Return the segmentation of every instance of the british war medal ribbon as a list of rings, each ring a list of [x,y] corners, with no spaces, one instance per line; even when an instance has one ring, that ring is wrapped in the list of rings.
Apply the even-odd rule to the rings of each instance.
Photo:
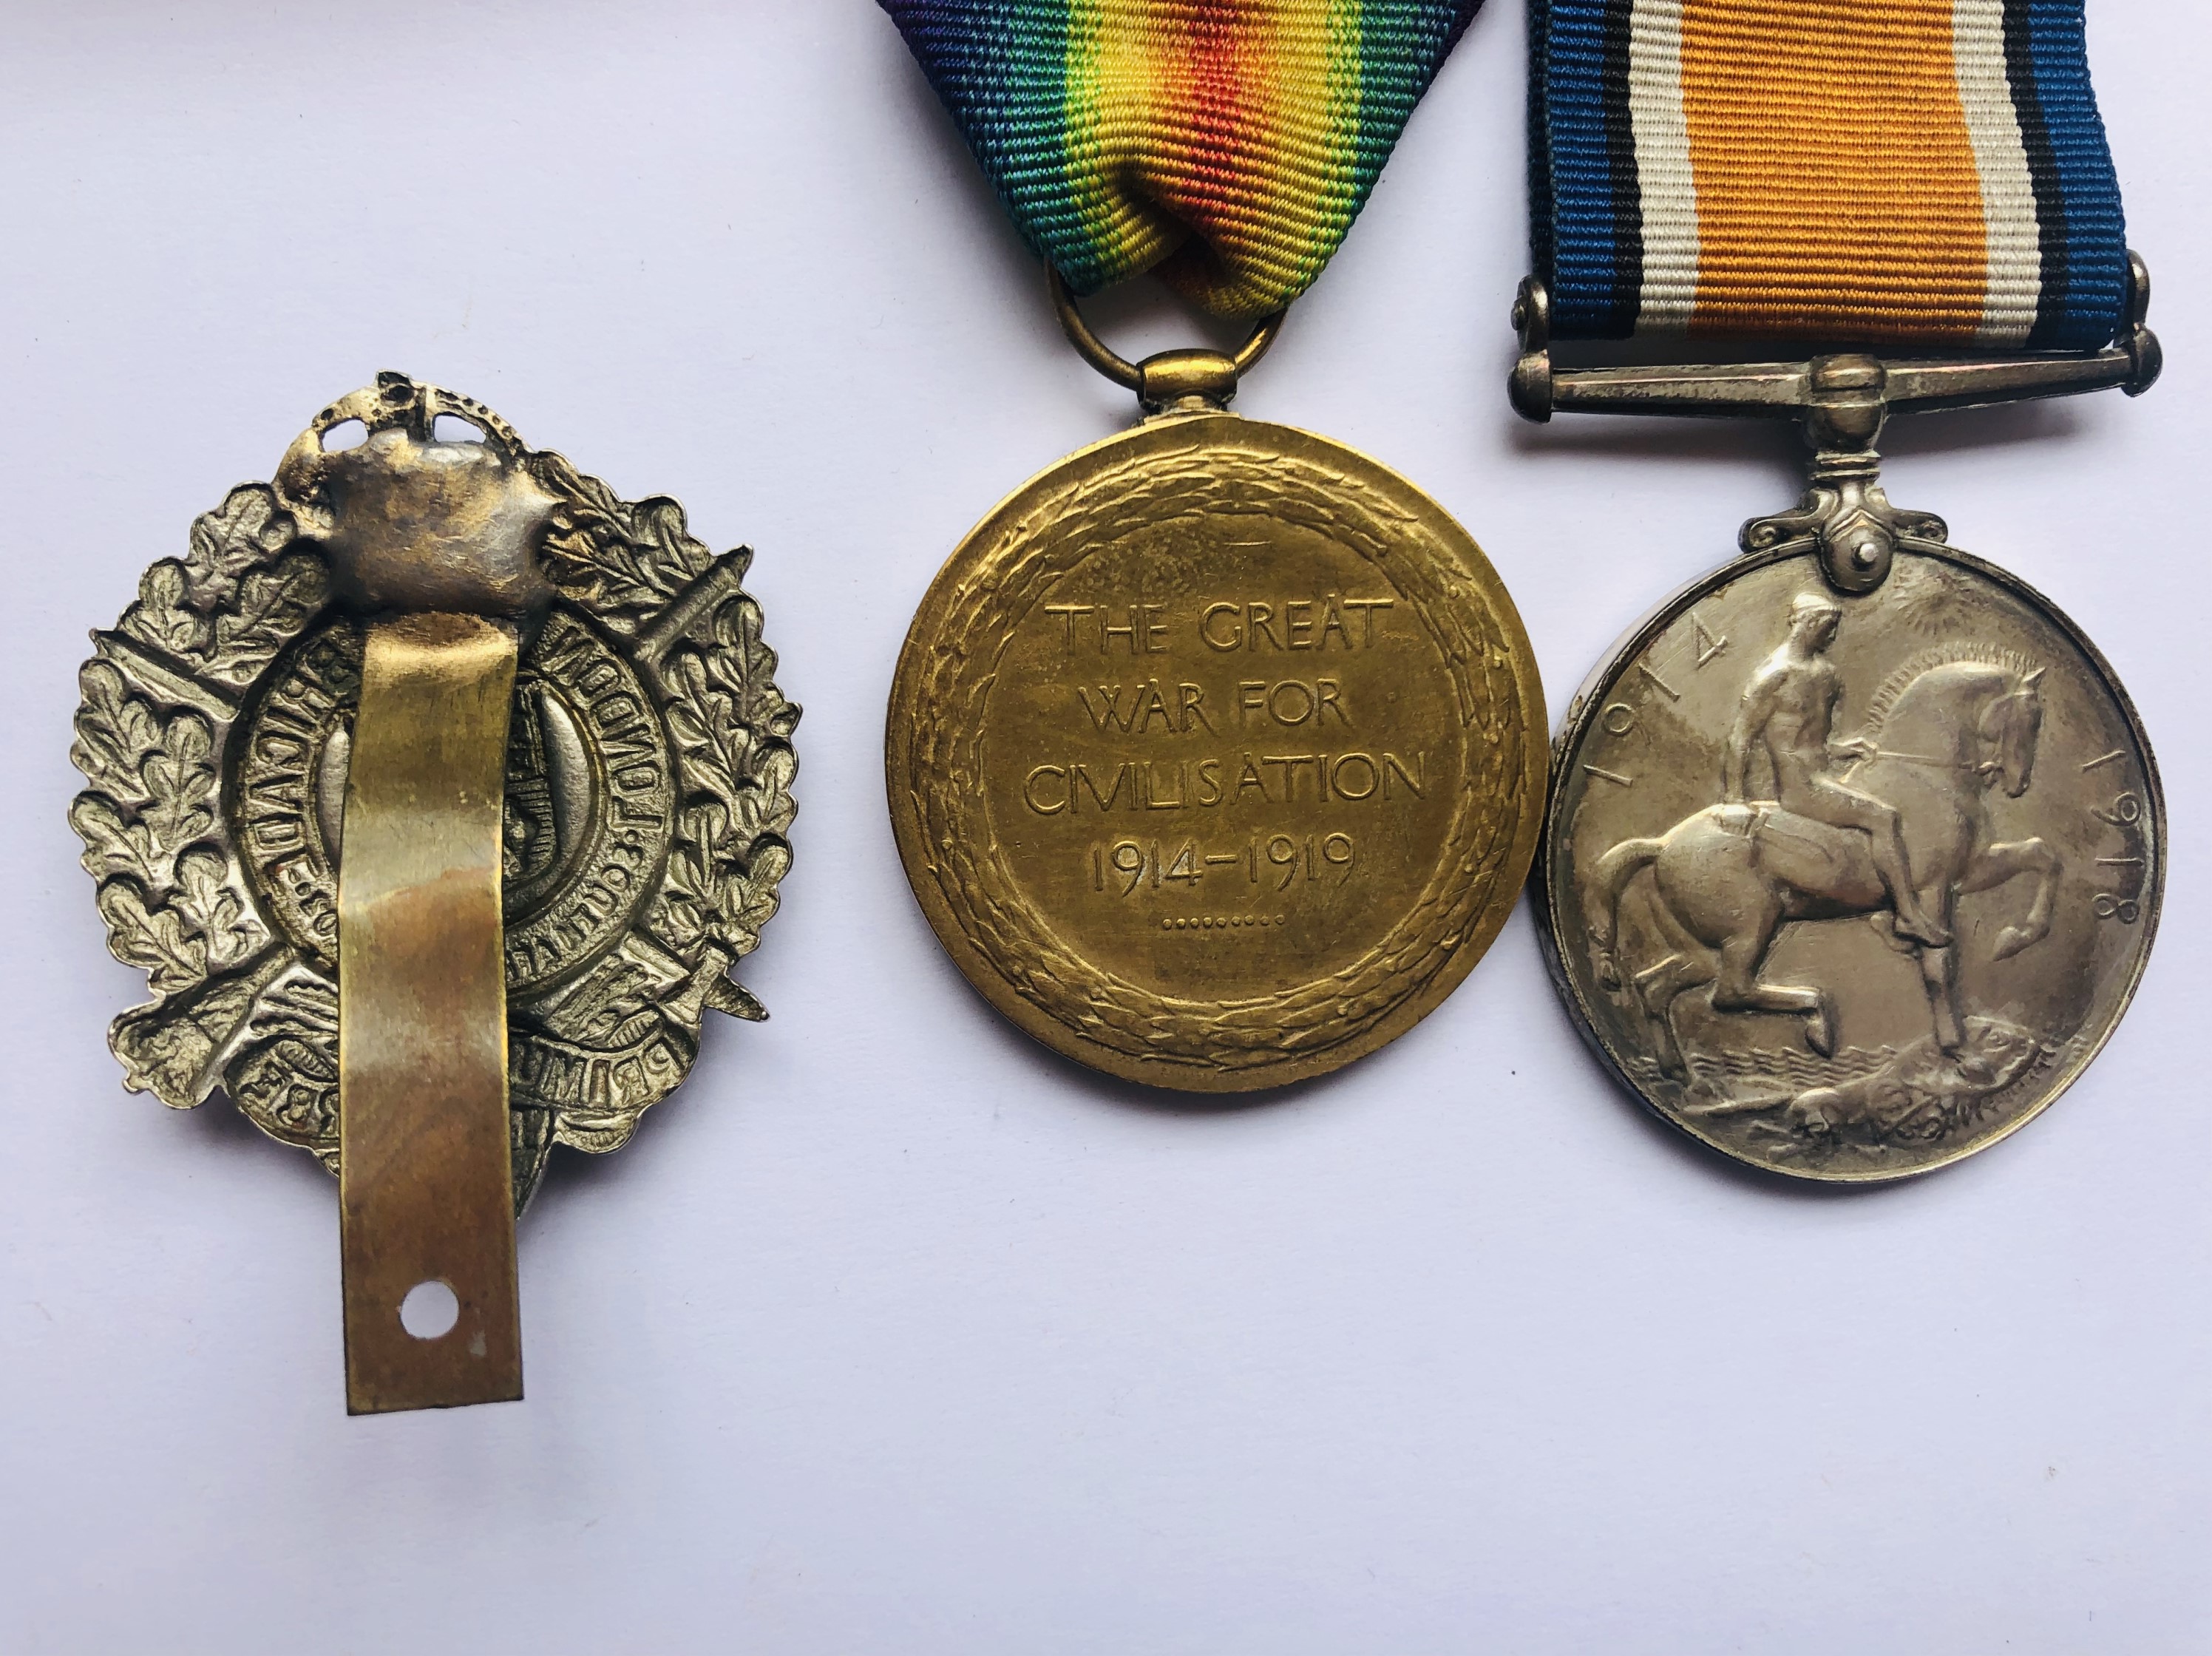
[[[1536,273],[1549,288],[1554,337],[1604,338],[1653,331],[1948,348],[2094,349],[2127,328],[2128,258],[2118,186],[2087,73],[2081,0],[1869,0],[1849,5],[1791,0],[1553,0],[1534,9],[1530,187]]]

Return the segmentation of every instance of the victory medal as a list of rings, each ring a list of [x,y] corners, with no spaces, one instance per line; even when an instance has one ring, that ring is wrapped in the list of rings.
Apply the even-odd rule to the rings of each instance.
[[[1923,1172],[1980,1149],[2035,1117],[2087,1067],[2123,1015],[2149,953],[2163,874],[2164,821],[2157,772],[2136,713],[2103,656],[2046,598],[2002,568],[1950,547],[1943,520],[1887,501],[1874,446],[1887,416],[2118,387],[2139,395],[2159,373],[2143,267],[2124,246],[2118,193],[2088,87],[2077,3],[1815,7],[1756,0],[1732,21],[1669,0],[1547,0],[1534,37],[1539,275],[1522,288],[1514,404],[1533,420],[1571,410],[1797,419],[1814,454],[1803,504],[1743,526],[1741,556],[1668,600],[1590,676],[1559,735],[1537,889],[1541,934],[1565,1001],[1605,1062],[1661,1117],[1742,1162],[1806,1179],[1863,1182]],[[1808,360],[1657,367],[1554,366],[1550,341],[1687,330],[1698,334],[1838,345]],[[1887,343],[1952,353],[1899,359],[1856,349]]]
[[[1370,2],[1362,7],[1037,3],[1024,7],[885,0],[1026,234],[1048,258],[1051,295],[1068,336],[1090,363],[1136,394],[1143,422],[1066,459],[1019,489],[975,529],[933,583],[910,630],[890,700],[886,767],[897,842],[921,908],[973,986],[1024,1030],[1056,1050],[1124,1078],[1199,1092],[1251,1090],[1328,1071],[1390,1040],[1442,1001],[1497,935],[1534,853],[1545,774],[1541,690],[1518,615],[1480,549],[1439,505],[1388,469],[1323,437],[1230,414],[1230,398],[1347,227],[1402,124],[1473,6]],[[1158,264],[1173,284],[1216,313],[1260,318],[1237,355],[1186,349],[1128,363],[1091,336],[1071,296]]]

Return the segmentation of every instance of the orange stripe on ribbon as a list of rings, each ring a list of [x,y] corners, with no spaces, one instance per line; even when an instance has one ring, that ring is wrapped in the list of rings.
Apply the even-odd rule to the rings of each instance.
[[[1881,294],[1899,337],[1971,343],[1984,316],[1987,244],[1978,173],[1957,82],[1952,42],[1953,0],[1683,0],[1681,30],[1682,95],[1696,191],[1699,262],[1692,333],[1795,331],[1832,337],[1863,334],[1869,294]]]

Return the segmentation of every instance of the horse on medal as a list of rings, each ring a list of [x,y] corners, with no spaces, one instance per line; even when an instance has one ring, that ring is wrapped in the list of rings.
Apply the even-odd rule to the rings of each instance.
[[[1826,655],[1841,614],[1826,598],[1808,593],[1793,604],[1790,635],[1747,687],[1724,761],[1725,802],[1691,815],[1659,838],[1627,840],[1599,858],[1583,901],[1597,979],[1608,990],[1621,986],[1615,952],[1620,901],[1633,879],[1651,870],[1656,916],[1674,951],[1632,977],[1637,998],[1651,1025],[1662,1071],[1680,1078],[1688,1074],[1671,1017],[1682,993],[1710,983],[1715,1010],[1802,1015],[1808,1046],[1824,1058],[1834,1052],[1836,1010],[1826,988],[1766,982],[1759,974],[1784,923],[1869,916],[1896,949],[1917,954],[1939,1046],[1955,1057],[1967,1043],[1953,936],[1958,897],[2025,877],[2035,882],[2027,915],[1999,933],[1995,958],[2012,957],[2048,935],[2062,862],[2041,839],[1991,843],[1984,806],[1991,788],[2019,798],[2031,783],[2041,725],[2041,673],[1978,659],[1942,659],[1917,667],[1877,697],[1865,737],[1831,740],[1842,679]],[[1754,761],[1763,755],[1773,767],[1774,797],[1748,798]]]

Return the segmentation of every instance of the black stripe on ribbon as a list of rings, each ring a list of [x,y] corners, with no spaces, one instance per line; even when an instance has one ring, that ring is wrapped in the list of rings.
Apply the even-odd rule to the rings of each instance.
[[[1620,335],[1632,333],[1639,318],[1644,252],[1638,168],[1630,90],[1635,0],[1605,0],[1603,76],[1606,140],[1614,221],[1614,253],[1611,309]]]
[[[2034,64],[2032,9],[2035,0],[2004,0],[2002,29],[2008,82],[2031,180],[2036,210],[2041,283],[2036,320],[2025,344],[2031,349],[2048,345],[2051,331],[2067,315],[2070,264],[2065,197],[2058,161],[2038,82]]]

